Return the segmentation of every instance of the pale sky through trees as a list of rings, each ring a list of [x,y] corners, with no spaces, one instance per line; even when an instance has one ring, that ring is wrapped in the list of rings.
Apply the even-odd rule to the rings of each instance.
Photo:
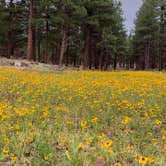
[[[134,30],[134,21],[136,17],[136,14],[142,4],[142,0],[120,0],[122,3],[124,15],[126,20],[125,21],[125,25],[128,32],[129,34],[133,28]]]

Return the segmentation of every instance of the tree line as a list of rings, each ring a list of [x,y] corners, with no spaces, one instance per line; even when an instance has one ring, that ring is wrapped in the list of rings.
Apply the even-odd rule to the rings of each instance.
[[[164,69],[166,60],[166,0],[144,0],[143,4],[138,12],[135,24],[135,31],[128,36],[124,26],[124,20],[121,3],[117,0],[36,0],[0,0],[0,55],[2,56],[20,58],[25,58],[31,61],[36,61],[46,63],[58,64],[60,67],[64,65],[81,66],[85,69],[89,69],[106,70],[111,68],[115,69],[118,67],[130,69],[130,68],[134,68],[142,70],[147,69],[159,68],[160,70]]]

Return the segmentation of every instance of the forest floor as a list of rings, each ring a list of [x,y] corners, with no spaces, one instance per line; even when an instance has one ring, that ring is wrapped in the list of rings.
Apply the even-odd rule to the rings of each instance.
[[[79,71],[49,72],[36,70],[30,71],[3,67],[0,70],[0,159],[0,165],[9,165],[24,166],[28,165],[37,166],[49,166],[53,165],[58,166],[136,166],[162,166],[166,165],[166,118],[165,114],[166,108],[166,76],[164,73],[148,72],[113,72]]]
[[[2,57],[0,57],[0,66],[4,66],[14,68],[26,70],[26,69],[29,70],[34,70],[49,71],[65,70],[76,70],[76,68],[70,67],[65,67],[59,68],[58,65],[46,64],[45,63],[33,62],[33,61],[31,62],[27,60],[23,59],[9,59]],[[78,68],[77,69],[78,71]]]
[[[52,71],[50,72],[59,71],[81,71],[82,69],[81,65],[80,67],[67,66],[63,66],[59,68],[59,66],[57,65],[43,63],[31,61],[29,61],[25,59],[9,59],[4,57],[0,57],[0,67],[7,67],[19,69],[24,70],[30,70],[47,71]],[[126,71],[128,70],[127,69],[117,67],[116,71],[117,70],[120,71],[124,71],[127,70]],[[158,72],[158,69],[153,69],[155,70],[150,70],[148,71]],[[127,71],[134,71],[136,69],[131,69],[129,70]],[[108,70],[111,71],[115,71],[112,69]],[[166,72],[166,70],[161,71],[164,72]],[[94,68],[93,71],[95,71]]]

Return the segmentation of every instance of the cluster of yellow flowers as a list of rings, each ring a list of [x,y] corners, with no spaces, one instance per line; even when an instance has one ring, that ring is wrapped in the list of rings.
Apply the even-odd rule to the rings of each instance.
[[[100,72],[72,71],[49,73],[40,71],[24,71],[5,68],[7,69],[0,69],[0,126],[0,164],[7,160],[9,164],[24,165],[28,163],[40,165],[55,165],[58,163],[62,165],[68,162],[70,166],[74,163],[77,165],[93,165],[100,156],[109,165],[130,165],[145,164],[158,165],[164,161],[164,155],[166,152],[166,132],[165,127],[166,121],[165,117],[166,105],[166,77],[165,73],[141,72]]]

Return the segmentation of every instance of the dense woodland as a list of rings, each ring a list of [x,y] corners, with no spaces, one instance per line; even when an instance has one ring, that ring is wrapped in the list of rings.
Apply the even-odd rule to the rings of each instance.
[[[95,69],[104,70],[120,68],[144,70],[155,69],[161,70],[166,68],[166,0],[144,0],[143,4],[137,14],[135,22],[135,29],[128,36],[124,26],[124,18],[120,1],[110,0],[0,0],[0,56],[4,56],[10,58],[25,58],[31,61],[56,64],[60,66],[66,65],[69,66],[81,66],[85,69]]]

